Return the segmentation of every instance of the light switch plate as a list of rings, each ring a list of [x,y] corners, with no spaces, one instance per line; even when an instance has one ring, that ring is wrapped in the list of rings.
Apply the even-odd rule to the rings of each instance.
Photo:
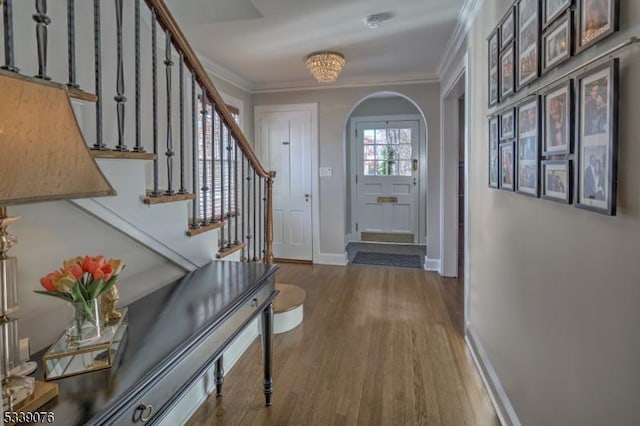
[[[319,176],[322,177],[330,177],[333,175],[333,171],[332,167],[320,167],[319,172]]]

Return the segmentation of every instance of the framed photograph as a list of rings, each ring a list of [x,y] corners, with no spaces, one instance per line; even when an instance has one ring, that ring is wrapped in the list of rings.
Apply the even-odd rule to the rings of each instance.
[[[619,0],[577,0],[578,5],[576,22],[577,32],[576,52],[580,52],[615,32],[619,30]]]
[[[549,70],[559,65],[570,58],[573,53],[572,31],[573,27],[572,22],[572,12],[570,11],[558,19],[558,21],[544,31],[542,38],[542,72],[545,73]]]
[[[502,19],[499,25],[500,31],[500,48],[503,49],[510,43],[514,40],[515,30],[515,9],[512,5],[506,14]]]
[[[558,202],[569,204],[571,203],[571,188],[572,188],[570,160],[546,160],[541,163],[542,171],[542,198]]]
[[[575,167],[576,206],[584,209],[615,216],[616,208],[617,152],[618,124],[618,83],[619,61],[615,58],[603,65],[576,77],[577,95],[576,146]]]
[[[515,108],[510,108],[500,113],[500,136],[499,138],[501,142],[506,140],[515,138]]]
[[[570,8],[573,4],[573,0],[543,0],[543,27],[547,27],[549,25],[566,10]]]
[[[515,93],[515,43],[512,42],[509,46],[502,51],[500,55],[500,100],[502,101]]]
[[[566,82],[551,88],[542,94],[542,153],[544,156],[557,155],[566,155],[571,153],[573,138],[573,121],[574,115],[573,84],[572,79]]]
[[[539,164],[540,122],[540,113],[539,96],[533,98],[529,98],[517,107],[517,146],[518,150],[517,165],[517,184],[516,188],[517,192],[534,197],[539,197],[539,172],[538,168]]]
[[[513,191],[515,188],[515,141],[510,141],[499,145],[499,160],[501,167],[499,176],[500,182],[499,187],[504,190]]]
[[[488,38],[489,71],[488,92],[488,104],[490,108],[499,102],[499,83],[500,79],[499,72],[499,32],[497,28]]]
[[[491,116],[489,119],[489,187],[495,188],[499,188],[499,162],[498,158],[499,152],[498,148],[499,144],[499,120],[498,116]]]
[[[540,36],[539,32],[540,14],[540,4],[542,3],[537,0],[518,0],[517,5],[517,14],[518,18],[517,23],[517,43],[518,47],[517,52],[517,82],[516,89],[519,90],[524,86],[534,81],[539,76],[540,68],[539,53]]]

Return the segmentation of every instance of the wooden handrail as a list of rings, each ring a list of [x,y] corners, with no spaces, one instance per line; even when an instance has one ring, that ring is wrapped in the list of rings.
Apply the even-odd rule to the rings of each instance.
[[[187,39],[163,0],[144,0],[150,9],[155,9],[158,22],[163,29],[171,34],[172,43],[175,48],[184,55],[185,63],[190,70],[194,72],[197,81],[205,90],[209,101],[215,104],[217,109],[222,115],[222,119],[229,129],[233,137],[251,165],[259,175],[266,179],[272,179],[275,174],[265,169],[258,159],[249,142],[231,114],[218,91],[190,45]]]

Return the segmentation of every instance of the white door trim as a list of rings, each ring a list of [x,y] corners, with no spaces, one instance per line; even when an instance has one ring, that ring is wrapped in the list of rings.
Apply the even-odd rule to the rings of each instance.
[[[350,117],[350,135],[348,135],[350,147],[350,174],[349,178],[351,189],[351,207],[350,211],[351,215],[351,228],[349,231],[351,241],[358,234],[355,229],[357,207],[356,186],[355,176],[358,169],[356,164],[357,156],[356,150],[357,146],[356,130],[359,123],[377,121],[406,121],[417,120],[419,124],[419,139],[418,143],[419,155],[419,165],[420,169],[418,181],[418,214],[415,216],[418,221],[418,231],[415,244],[426,244],[426,226],[421,219],[426,216],[425,203],[427,183],[426,138],[426,125],[421,114],[405,114],[403,115],[364,116]]]
[[[258,132],[260,114],[274,112],[285,112],[300,111],[309,112],[311,116],[311,179],[312,191],[311,195],[312,211],[312,258],[314,263],[316,263],[316,258],[320,253],[320,249],[319,245],[320,241],[319,200],[319,179],[318,172],[319,168],[318,147],[318,103],[303,103],[299,104],[261,105],[254,106],[254,139]],[[260,148],[255,145],[256,153]],[[279,177],[276,175],[276,182]]]

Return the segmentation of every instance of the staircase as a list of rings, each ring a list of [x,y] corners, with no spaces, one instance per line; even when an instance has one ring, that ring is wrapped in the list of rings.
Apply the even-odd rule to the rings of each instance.
[[[217,232],[216,258],[232,256],[240,261],[272,263],[272,207],[275,172],[265,170],[163,0],[66,1],[66,8],[49,9],[47,0],[25,1],[1,0],[4,20],[2,25],[4,57],[3,72],[64,86],[81,111],[78,116],[89,149],[107,176],[111,173],[117,180],[119,167],[111,162],[141,162],[137,174],[145,183],[134,201],[151,209],[161,209],[170,202],[187,207],[172,210],[184,216],[184,236],[195,240],[205,233]],[[105,216],[118,216],[116,203],[112,206],[82,201],[77,204],[115,226],[122,226]],[[146,236],[150,233],[141,222],[125,218]],[[168,258],[173,250],[180,257],[179,249],[164,246],[159,252]]]

